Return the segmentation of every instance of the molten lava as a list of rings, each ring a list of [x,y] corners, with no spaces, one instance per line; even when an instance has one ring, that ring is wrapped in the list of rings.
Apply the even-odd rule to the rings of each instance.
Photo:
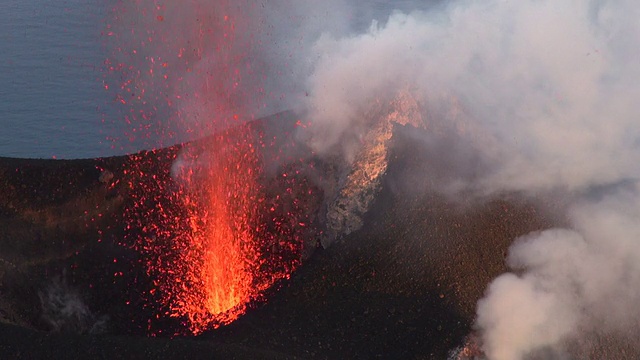
[[[259,21],[254,21],[246,13],[260,11],[256,4],[225,0],[214,2],[201,1],[189,2],[170,1],[160,4],[155,1],[138,0],[134,2],[116,1],[105,35],[114,52],[105,63],[107,74],[105,87],[123,107],[124,118],[131,129],[124,133],[129,140],[151,148],[197,136],[194,132],[219,134],[183,148],[176,146],[173,160],[188,164],[176,175],[169,169],[146,171],[144,163],[156,155],[153,151],[131,156],[130,168],[125,170],[134,205],[125,211],[127,226],[126,243],[139,251],[148,276],[142,283],[148,284],[142,296],[146,308],[152,312],[146,328],[152,334],[164,333],[174,325],[167,318],[178,319],[194,334],[229,323],[245,312],[246,307],[279,279],[287,278],[300,262],[303,238],[311,227],[305,202],[315,196],[294,169],[292,175],[273,178],[262,173],[263,161],[283,164],[282,159],[263,159],[262,148],[275,147],[273,139],[262,139],[262,134],[247,123],[265,95],[263,83],[266,74],[257,73],[250,60],[256,34],[262,31]],[[297,199],[301,193],[307,200]]]
[[[266,176],[263,171],[264,154],[260,150],[272,145],[263,143],[261,132],[245,122],[216,136],[186,146],[173,158],[174,168],[158,174],[132,170],[125,171],[130,177],[131,194],[136,204],[125,212],[134,246],[141,254],[151,285],[143,295],[147,308],[153,312],[147,327],[150,334],[183,334],[186,327],[193,335],[232,322],[247,311],[248,304],[263,297],[264,291],[280,280],[288,278],[301,262],[304,238],[309,237],[313,228],[310,218],[319,204],[314,188],[306,182],[294,165],[289,165],[277,177]],[[144,159],[154,156],[150,153],[131,156],[131,167],[144,168]],[[167,322],[168,318],[177,319],[181,324],[180,329]]]
[[[260,253],[260,242],[256,231],[261,190],[257,178],[260,172],[255,147],[245,127],[228,138],[223,135],[209,141],[205,148],[210,155],[200,156],[192,163],[197,167],[188,171],[184,201],[190,216],[190,232],[182,241],[181,248],[177,254],[179,258],[174,281],[167,284],[172,299],[170,306],[173,316],[188,318],[190,328],[195,334],[211,326],[216,327],[234,320],[245,311],[247,303],[258,297],[260,293],[274,281],[260,272],[263,259]]]

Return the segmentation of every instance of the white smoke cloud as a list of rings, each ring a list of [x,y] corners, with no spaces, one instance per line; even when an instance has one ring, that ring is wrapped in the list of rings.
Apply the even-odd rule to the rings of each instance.
[[[485,349],[490,359],[520,359],[530,352],[542,348],[563,346],[562,341],[596,330],[604,334],[619,332],[638,331],[640,323],[640,311],[637,306],[640,295],[640,248],[638,244],[640,237],[640,226],[637,220],[640,213],[640,188],[635,184],[632,189],[619,190],[596,201],[591,200],[577,204],[569,211],[573,230],[557,229],[548,230],[518,239],[510,250],[507,264],[521,274],[505,274],[496,279],[489,288],[486,298],[479,303],[477,325],[485,334]]]
[[[144,123],[143,113],[167,115],[160,110],[164,105],[179,130],[217,127],[217,120],[237,114],[247,118],[302,105],[312,122],[307,139],[318,154],[349,150],[368,125],[361,115],[373,101],[385,101],[408,88],[425,109],[429,156],[448,159],[450,176],[438,188],[451,194],[470,190],[483,195],[514,191],[531,195],[564,192],[574,200],[568,208],[569,229],[552,229],[516,240],[507,262],[515,271],[494,280],[478,308],[478,326],[487,355],[494,360],[517,360],[541,350],[559,347],[584,332],[622,332],[640,327],[637,321],[640,281],[639,225],[633,223],[640,213],[640,192],[635,184],[640,178],[640,108],[635,105],[640,96],[640,5],[631,0],[526,0],[446,1],[427,6],[424,1],[399,1],[403,12],[377,11],[380,2],[348,1],[210,1],[167,2],[159,14],[154,0],[121,3],[126,11],[118,11],[116,49],[124,49],[115,59],[148,72],[123,78],[131,81],[132,96],[125,87],[119,92],[135,99],[129,115]],[[224,16],[238,20],[235,42],[224,42]],[[370,18],[378,18],[368,27],[362,25]],[[227,67],[232,62],[239,72]]]
[[[345,132],[357,127],[359,111],[373,99],[406,86],[413,87],[429,112],[454,98],[459,101],[461,116],[474,131],[460,137],[460,142],[470,141],[465,136],[484,136],[475,149],[495,164],[495,171],[484,176],[481,186],[488,191],[546,189],[559,186],[575,189],[639,175],[633,164],[640,158],[637,144],[636,107],[632,105],[639,92],[636,82],[638,71],[628,58],[630,49],[621,50],[616,39],[629,43],[628,30],[621,23],[635,27],[633,3],[627,2],[630,11],[620,11],[621,3],[570,1],[559,3],[551,1],[526,1],[514,2],[494,1],[452,2],[441,12],[394,13],[382,26],[374,24],[365,34],[342,37],[323,36],[314,48],[320,58],[309,80],[310,96],[309,102],[317,133],[314,145],[321,151],[338,143]],[[444,114],[432,113],[429,121],[437,122]]]
[[[97,334],[105,332],[107,328],[108,317],[103,315],[99,316],[92,312],[83,300],[81,295],[78,290],[70,286],[64,278],[56,277],[41,291],[38,292],[42,309],[42,318],[52,331],[59,332],[65,332]]]
[[[639,331],[640,271],[640,190],[637,184],[640,179],[640,108],[635,104],[640,96],[640,22],[640,5],[629,0],[508,1],[491,0],[485,1],[452,1],[430,11],[392,14],[361,34],[323,35],[314,46],[314,71],[308,79],[309,95],[307,103],[313,122],[311,144],[320,154],[337,150],[348,151],[348,140],[356,141],[365,124],[361,116],[372,101],[383,100],[408,87],[425,108],[428,129],[427,143],[447,146],[427,146],[434,160],[444,156],[455,162],[448,167],[456,179],[439,187],[449,193],[471,190],[483,195],[515,191],[533,195],[564,193],[569,199],[567,229],[552,229],[519,238],[511,248],[507,263],[514,271],[497,278],[487,289],[486,297],[479,303],[477,325],[487,357],[494,360],[516,360],[547,351],[562,355],[569,343],[586,334],[619,334]]]

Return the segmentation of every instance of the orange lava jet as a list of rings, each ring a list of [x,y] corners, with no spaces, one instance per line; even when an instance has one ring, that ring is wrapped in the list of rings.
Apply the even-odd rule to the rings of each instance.
[[[154,335],[168,331],[166,318],[178,319],[194,334],[229,323],[246,311],[247,306],[277,281],[287,277],[300,263],[303,239],[311,227],[310,215],[315,195],[297,170],[284,169],[281,177],[264,176],[263,160],[281,164],[283,159],[265,159],[261,149],[273,147],[283,139],[263,139],[260,131],[244,121],[253,118],[252,111],[263,107],[265,76],[252,61],[253,47],[259,43],[257,35],[262,33],[261,8],[251,1],[169,1],[161,4],[151,0],[117,1],[104,34],[113,54],[104,62],[107,73],[105,87],[123,107],[124,120],[131,129],[124,134],[130,141],[141,143],[149,149],[211,133],[219,134],[189,145],[173,147],[172,160],[188,163],[177,176],[168,168],[153,168],[155,151],[131,156],[131,168],[125,171],[134,204],[124,212],[127,225],[126,244],[133,244],[141,256],[150,283],[142,295],[145,307],[153,313],[147,324],[147,331]]]
[[[187,189],[184,199],[190,218],[190,231],[180,244],[178,264],[184,268],[178,269],[174,281],[167,290],[172,294],[171,315],[187,318],[192,332],[198,333],[211,326],[215,327],[233,321],[245,311],[247,303],[254,299],[277,278],[279,274],[261,274],[260,270],[264,260],[260,252],[260,243],[256,230],[258,226],[258,204],[261,200],[261,191],[257,178],[260,172],[255,147],[245,126],[237,131],[213,138],[206,143],[207,155],[200,155],[195,161],[197,168],[188,170],[186,180]]]

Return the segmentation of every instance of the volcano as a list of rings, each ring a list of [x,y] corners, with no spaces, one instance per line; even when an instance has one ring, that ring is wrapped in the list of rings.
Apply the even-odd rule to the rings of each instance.
[[[402,113],[377,113],[381,124],[364,137],[366,145],[348,162],[322,159],[296,140],[295,129],[300,123],[298,115],[288,112],[251,122],[248,128],[263,140],[261,184],[265,190],[261,201],[273,206],[257,207],[262,220],[271,209],[279,214],[267,218],[291,222],[286,226],[269,223],[261,228],[263,262],[259,266],[261,273],[277,274],[259,294],[248,299],[243,313],[237,319],[199,330],[196,337],[186,330],[185,315],[171,316],[171,304],[163,301],[161,281],[174,281],[179,278],[160,276],[147,265],[180,253],[168,251],[178,228],[190,228],[188,223],[178,220],[167,223],[167,219],[185,219],[186,210],[174,201],[182,188],[177,174],[188,154],[202,154],[210,140],[206,139],[126,156],[78,160],[0,159],[0,352],[4,358],[102,358],[237,358],[242,359],[341,358],[452,359],[472,334],[476,304],[490,281],[507,270],[504,261],[508,247],[517,236],[556,225],[558,201],[543,202],[510,193],[486,202],[453,200],[428,187],[432,168],[414,133],[426,130],[402,119]],[[637,348],[614,335],[596,340],[580,358],[627,358],[640,354]],[[145,238],[152,251],[141,251],[140,238]]]

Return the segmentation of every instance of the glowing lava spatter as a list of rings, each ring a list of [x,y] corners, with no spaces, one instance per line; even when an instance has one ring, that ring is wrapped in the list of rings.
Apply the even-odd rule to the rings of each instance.
[[[195,159],[195,168],[189,169],[186,184],[187,188],[183,200],[190,214],[190,233],[178,246],[179,267],[173,283],[169,283],[165,289],[172,297],[171,304],[172,316],[188,318],[191,331],[198,333],[210,326],[214,327],[231,322],[244,312],[247,304],[273,283],[271,278],[278,274],[261,274],[260,269],[264,260],[261,254],[258,236],[258,214],[262,193],[258,181],[260,169],[255,147],[244,126],[232,134],[228,133],[208,140],[205,146],[208,154]]]
[[[120,1],[113,11],[114,19],[105,32],[115,51],[114,57],[106,62],[107,71],[121,83],[104,89],[115,92],[115,100],[127,108],[124,116],[131,129],[126,135],[133,141],[144,139],[145,146],[160,146],[176,140],[175,132],[190,133],[196,129],[219,134],[184,148],[178,158],[188,163],[179,174],[171,176],[166,168],[160,176],[142,170],[155,160],[132,155],[129,182],[134,205],[127,210],[128,232],[140,253],[152,286],[144,294],[147,304],[155,313],[149,321],[148,332],[159,335],[165,331],[159,323],[164,317],[179,319],[193,334],[231,322],[243,313],[250,302],[261,297],[264,290],[291,273],[300,262],[303,231],[309,222],[294,194],[306,194],[306,185],[291,178],[268,189],[262,170],[263,155],[259,151],[264,146],[261,135],[243,120],[252,117],[245,103],[256,103],[263,96],[261,83],[247,80],[254,70],[248,63],[252,31],[242,31],[256,23],[238,16],[252,7],[229,1],[167,2],[161,5],[154,1],[138,0],[134,2]]]
[[[288,278],[301,261],[303,239],[310,224],[306,200],[313,198],[311,187],[294,174],[282,174],[275,181],[267,179],[262,172],[262,141],[250,124],[244,124],[185,148],[179,159],[182,164],[174,179],[166,179],[141,189],[147,194],[139,199],[141,211],[150,206],[146,214],[138,214],[136,226],[144,229],[136,244],[144,256],[148,273],[155,283],[150,293],[160,304],[165,316],[179,319],[194,334],[232,322],[245,312],[249,303],[262,297],[264,291],[279,280]],[[155,325],[148,328],[153,333],[162,333]]]

